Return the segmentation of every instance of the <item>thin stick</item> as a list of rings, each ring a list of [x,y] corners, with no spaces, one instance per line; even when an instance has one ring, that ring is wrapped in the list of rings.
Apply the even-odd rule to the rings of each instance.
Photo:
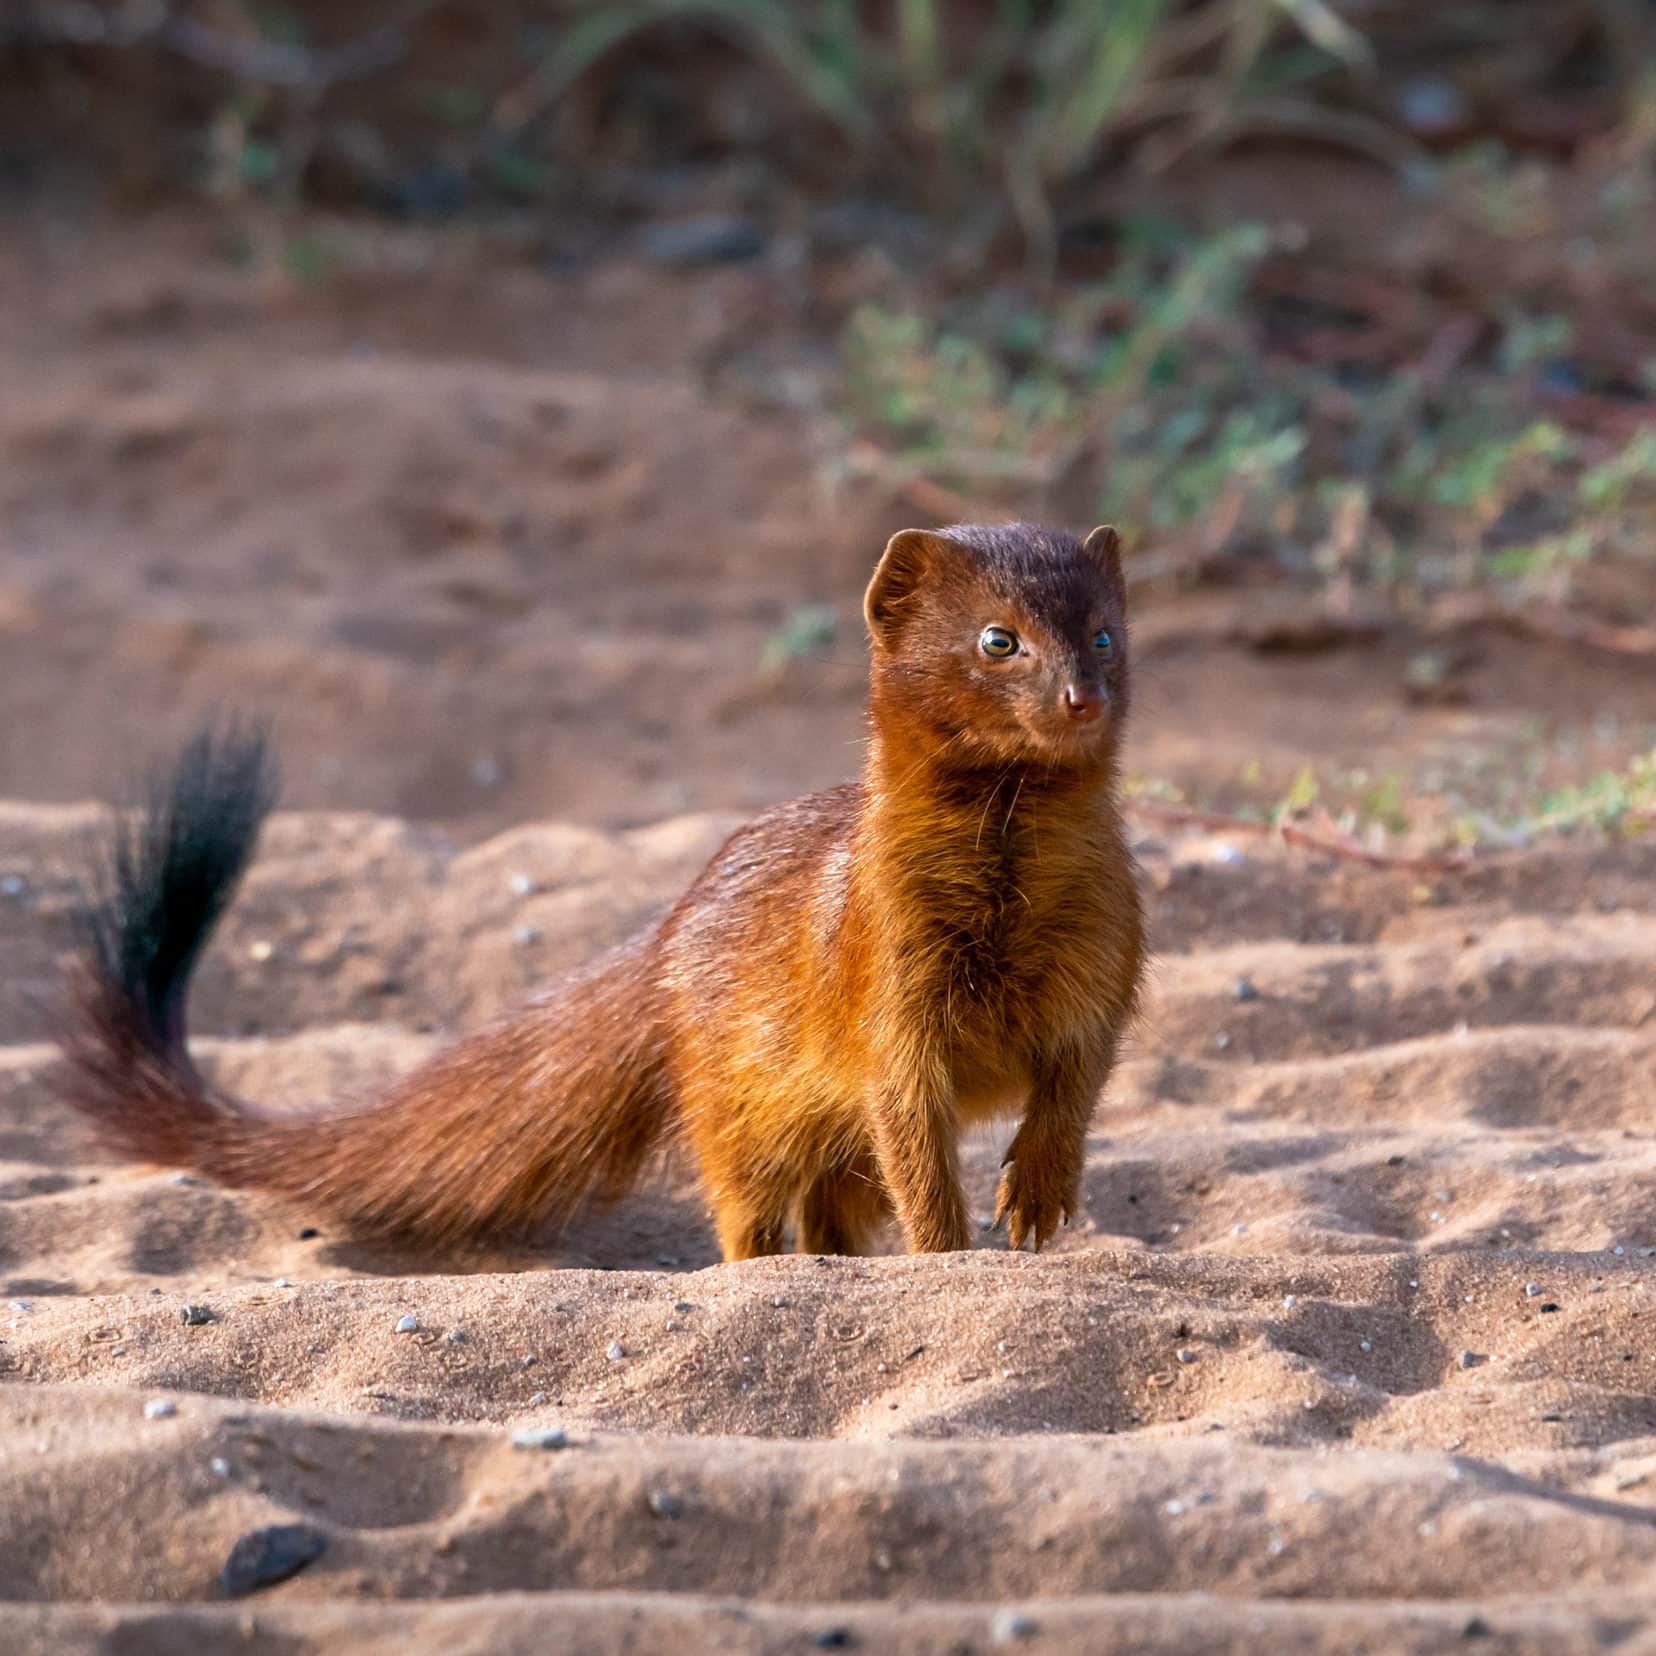
[[[1132,814],[1170,826],[1181,826],[1275,838],[1303,849],[1372,867],[1422,874],[1443,875],[1464,871],[1472,865],[1468,856],[1412,856],[1372,851],[1341,835],[1319,835],[1290,823],[1273,823],[1179,806],[1164,805],[1128,798],[1124,807]]]

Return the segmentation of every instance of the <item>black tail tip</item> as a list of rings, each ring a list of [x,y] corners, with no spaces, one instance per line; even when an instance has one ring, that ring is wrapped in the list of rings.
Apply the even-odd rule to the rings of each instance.
[[[83,925],[100,991],[120,1002],[133,1027],[153,1050],[173,1054],[182,1048],[184,998],[190,974],[211,931],[227,907],[254,854],[260,831],[277,798],[277,770],[267,726],[244,719],[229,719],[206,726],[185,746],[173,766],[151,778],[139,809],[125,816],[116,828],[98,872],[97,893],[83,904]]]

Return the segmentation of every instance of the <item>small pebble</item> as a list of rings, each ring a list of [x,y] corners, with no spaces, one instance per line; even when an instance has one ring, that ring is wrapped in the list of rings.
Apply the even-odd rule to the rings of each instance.
[[[788,1302],[783,1296],[777,1296],[773,1298],[773,1306],[777,1308],[785,1308]]]
[[[228,1597],[240,1597],[261,1588],[290,1578],[323,1554],[327,1546],[327,1538],[322,1532],[304,1524],[289,1524],[266,1527],[249,1532],[236,1541],[221,1571],[221,1586]]]
[[[513,927],[512,937],[514,944],[523,947],[532,945],[538,942],[542,935],[538,928],[524,923]]]
[[[274,945],[269,940],[259,939],[251,943],[248,950],[249,957],[255,962],[262,963],[270,960],[274,952]]]
[[[1164,1506],[1164,1511],[1171,1516],[1179,1516],[1184,1514],[1187,1509],[1184,1501],[1175,1498],[1167,1501]]]
[[[520,1368],[526,1370],[531,1368],[538,1363],[538,1357],[532,1355],[526,1355],[520,1359]]]
[[[198,1182],[186,1173],[181,1171],[171,1174],[169,1181],[173,1186],[189,1186]]]
[[[535,883],[532,877],[526,873],[518,872],[510,876],[509,887],[513,895],[520,897],[525,897],[532,894],[535,890]]]
[[[10,899],[20,899],[26,891],[26,883],[22,876],[9,874],[0,878],[0,894]]]
[[[612,1340],[607,1347],[605,1355],[610,1362],[619,1362],[623,1360],[626,1354],[620,1342]]]
[[[851,1629],[841,1626],[837,1626],[825,1630],[817,1634],[813,1641],[816,1648],[827,1649],[841,1649],[853,1647],[856,1641]]]
[[[648,1499],[648,1504],[653,1514],[661,1518],[673,1519],[682,1515],[683,1503],[679,1497],[667,1490],[651,1490]]]
[[[1197,1354],[1189,1348],[1179,1348],[1175,1353],[1177,1361],[1182,1364],[1194,1364],[1197,1360]]]
[[[1290,1310],[1294,1309],[1297,1303],[1297,1296],[1290,1294],[1284,1297],[1283,1305],[1285,1310]]]
[[[420,1326],[417,1317],[413,1314],[404,1314],[397,1322],[395,1326],[395,1332],[404,1334],[417,1332]]]
[[[301,1229],[298,1234],[298,1239],[303,1240],[310,1240],[318,1238],[321,1234],[319,1228],[312,1226],[306,1226]]]
[[[1461,1352],[1458,1360],[1460,1368],[1464,1370],[1474,1368],[1485,1360],[1481,1355],[1468,1350]]]
[[[1480,1616],[1474,1615],[1466,1621],[1462,1628],[1462,1637],[1468,1639],[1490,1637],[1492,1631],[1489,1624]]]
[[[517,1449],[550,1451],[565,1448],[568,1443],[567,1434],[562,1427],[528,1428],[514,1431],[511,1435],[512,1446]]]
[[[220,1456],[210,1458],[209,1467],[214,1475],[222,1479],[227,1479],[231,1473],[231,1467],[228,1460]]]
[[[466,1343],[468,1337],[464,1330],[459,1328],[451,1328],[446,1336],[447,1341],[452,1344]]]
[[[1259,992],[1251,980],[1246,977],[1238,977],[1233,987],[1233,995],[1235,1000],[1239,1002],[1249,1002],[1259,999]]]
[[[1246,861],[1245,853],[1230,843],[1221,843],[1214,847],[1212,855],[1214,862],[1226,866],[1239,866]]]
[[[544,1392],[538,1392],[529,1397],[529,1406],[534,1407],[545,1406],[549,1400],[548,1394]]]
[[[1541,1285],[1535,1282],[1530,1282],[1525,1285],[1524,1291],[1526,1298],[1538,1298],[1544,1291]]]
[[[13,1299],[8,1302],[9,1310],[18,1313],[29,1313],[33,1309],[31,1303],[20,1299]]]
[[[180,1311],[180,1322],[188,1326],[197,1326],[210,1323],[215,1320],[215,1315],[209,1307],[198,1305],[184,1305]]]
[[[152,1420],[168,1418],[177,1414],[177,1404],[170,1399],[158,1398],[147,1401],[144,1406],[144,1417]]]
[[[275,1279],[274,1286],[281,1288],[287,1288],[292,1286],[291,1280],[285,1277],[280,1277]]]
[[[1372,1352],[1373,1348],[1371,1340],[1366,1339],[1360,1340],[1360,1349],[1366,1353]]]
[[[675,1302],[673,1308],[676,1313],[681,1314],[685,1314],[691,1312],[694,1306],[689,1302],[681,1300]]]
[[[1040,1629],[1035,1619],[1025,1613],[1007,1608],[997,1611],[991,1621],[990,1636],[993,1645],[1004,1646],[1033,1637]]]
[[[685,268],[740,261],[756,257],[764,248],[764,234],[753,220],[737,215],[707,214],[681,220],[650,223],[640,234],[637,247],[643,257],[662,266]]]

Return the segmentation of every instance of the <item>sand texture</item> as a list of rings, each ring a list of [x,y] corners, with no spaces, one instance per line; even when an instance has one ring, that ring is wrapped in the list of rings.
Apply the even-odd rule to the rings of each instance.
[[[7,965],[0,1001],[0,1646],[29,1650],[507,1651],[574,1650],[1216,1650],[1655,1649],[1656,1255],[1656,845],[1559,845],[1435,881],[1194,836],[1143,844],[1159,961],[1139,1035],[1093,1126],[1082,1219],[1044,1256],[1010,1256],[992,1233],[970,1255],[719,1263],[692,1177],[671,1159],[639,1195],[544,1254],[422,1258],[334,1234],[327,1218],[105,1157],[53,1099],[55,1052],[40,1038],[65,949],[76,857],[102,819],[95,808],[0,807]],[[674,894],[729,821],[704,815],[627,832],[528,826],[461,850],[434,831],[363,815],[283,815],[199,979],[198,1048],[211,1074],[263,1100],[300,1102],[374,1084],[630,927]],[[310,1526],[326,1549],[292,1578],[230,1602],[220,1574],[238,1536],[279,1523]],[[1005,1131],[972,1138],[967,1163],[973,1204],[987,1206]],[[556,1426],[563,1448],[516,1445],[512,1434]]]

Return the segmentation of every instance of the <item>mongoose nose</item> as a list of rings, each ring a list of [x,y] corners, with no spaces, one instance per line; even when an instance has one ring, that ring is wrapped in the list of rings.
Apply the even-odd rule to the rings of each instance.
[[[1105,705],[1104,691],[1096,685],[1082,683],[1067,684],[1064,694],[1065,709],[1070,718],[1081,723],[1093,722],[1102,715]]]

